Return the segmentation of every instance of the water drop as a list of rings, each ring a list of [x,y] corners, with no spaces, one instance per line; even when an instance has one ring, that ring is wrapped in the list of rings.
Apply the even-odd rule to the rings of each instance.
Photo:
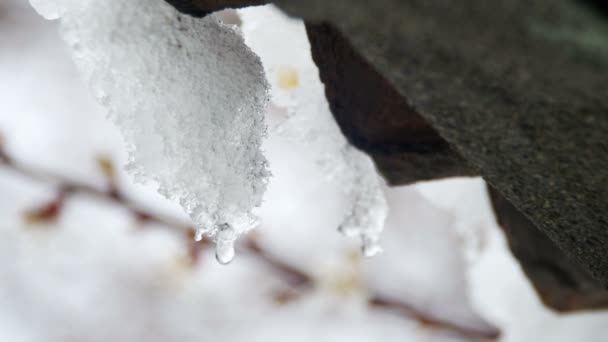
[[[223,265],[229,264],[233,260],[235,255],[234,242],[236,238],[236,234],[233,228],[226,224],[222,224],[218,229],[216,237],[216,250],[215,254],[218,262]]]
[[[201,229],[197,229],[195,233],[195,241],[199,242],[200,241],[202,240],[203,236],[203,230]]]
[[[220,264],[225,265],[229,264],[234,258],[235,254],[234,243],[232,242],[227,242],[219,243],[219,241],[216,245],[216,250],[215,255],[217,260]]]
[[[383,251],[382,247],[378,244],[377,238],[373,238],[365,236],[363,236],[362,239],[362,254],[366,257],[372,257],[382,252]]]

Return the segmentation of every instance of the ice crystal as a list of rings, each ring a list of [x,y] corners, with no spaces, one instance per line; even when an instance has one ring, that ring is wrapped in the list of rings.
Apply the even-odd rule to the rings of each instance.
[[[260,204],[269,174],[266,160],[259,148],[266,130],[263,116],[268,88],[260,60],[245,44],[237,28],[222,24],[214,14],[201,19],[180,14],[163,0],[30,0],[40,14],[49,19],[61,18],[61,29],[64,38],[71,48],[76,63],[98,99],[107,109],[111,118],[121,130],[129,151],[128,169],[138,182],[155,182],[161,194],[179,202],[195,223],[199,238],[204,234],[216,241],[218,261],[228,263],[234,253],[232,245],[237,237],[254,226],[258,220],[251,210]]]
[[[370,256],[378,253],[381,249],[378,244],[379,235],[384,226],[388,211],[382,187],[382,181],[379,177],[372,161],[369,157],[349,144],[336,122],[330,110],[324,91],[324,86],[319,77],[319,72],[310,53],[310,44],[302,21],[288,17],[272,5],[248,8],[239,10],[243,22],[242,27],[246,42],[260,57],[272,86],[271,92],[273,105],[285,109],[288,117],[270,133],[283,134],[304,145],[318,157],[316,161],[332,181],[337,182],[347,195],[350,203],[350,209],[344,213],[344,219],[338,229],[347,236],[358,237],[362,240],[362,249],[364,254]]]

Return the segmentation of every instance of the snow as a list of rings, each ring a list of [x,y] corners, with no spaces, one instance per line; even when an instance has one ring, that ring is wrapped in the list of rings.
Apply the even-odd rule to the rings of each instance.
[[[217,244],[217,259],[222,263],[230,262],[234,254],[233,241],[259,222],[251,209],[260,205],[269,174],[260,147],[265,126],[261,114],[265,102],[266,84],[258,58],[243,42],[236,27],[222,24],[222,13],[200,19],[180,15],[161,0],[155,0],[151,7],[137,1],[115,0],[109,3],[56,0],[52,2],[31,2],[45,18],[61,18],[63,36],[72,47],[77,63],[98,97],[122,131],[130,151],[130,161],[127,167],[139,182],[153,181],[158,184],[160,194],[178,201],[196,224],[198,241],[207,233]],[[271,133],[288,135],[315,153],[317,164],[342,187],[350,202],[336,228],[344,235],[361,239],[363,255],[372,256],[381,251],[378,241],[387,215],[387,206],[382,191],[382,183],[370,158],[350,145],[342,134],[330,111],[316,67],[309,52],[310,48],[302,21],[288,18],[272,5],[239,11],[245,19],[241,26],[247,43],[261,58],[265,72],[279,80],[272,91],[273,104],[292,114]],[[285,27],[280,34],[270,34],[277,24]],[[280,52],[269,48],[273,44],[284,45]]]
[[[265,132],[264,109],[267,99],[267,84],[260,61],[247,47],[236,30],[221,23],[215,15],[200,19],[182,15],[162,0],[115,0],[109,1],[51,0],[45,1],[32,1],[32,5],[46,18],[60,18],[62,35],[71,48],[76,63],[98,99],[107,109],[111,118],[121,130],[129,153],[127,168],[137,182],[157,184],[159,193],[178,202],[194,222],[199,233],[211,236],[218,245],[218,261],[228,263],[234,253],[232,245],[236,238],[257,224],[257,218],[251,211],[261,203],[268,179],[267,162],[260,149]]]
[[[279,80],[272,90],[272,103],[290,114],[272,133],[286,135],[315,152],[317,164],[342,187],[350,202],[337,229],[347,236],[360,238],[364,256],[372,256],[381,251],[379,239],[387,213],[387,204],[382,192],[382,183],[370,158],[350,145],[342,134],[330,111],[302,22],[288,17],[272,6],[241,10],[243,35],[255,54],[244,43],[236,26],[222,24],[222,13],[199,19],[181,15],[161,0],[151,2],[115,0],[108,2],[67,0],[33,1],[32,5],[47,19],[60,18],[64,39],[71,45],[76,61],[100,102],[106,106],[114,122],[120,127],[130,152],[128,168],[138,182],[157,182],[160,194],[179,202],[195,223],[197,229],[196,240],[201,240],[204,234],[211,236],[217,245],[217,259],[222,263],[230,262],[234,254],[233,244],[237,237],[259,223],[252,210],[261,204],[268,180],[267,162],[260,148],[265,129],[262,113],[266,98],[266,83],[264,73]],[[277,24],[286,28],[279,34],[271,34]],[[283,46],[281,50],[267,48],[277,44]],[[257,55],[262,59],[263,71]]]
[[[326,169],[318,166],[318,151],[276,128],[290,115],[299,115],[297,107],[281,107],[271,103],[266,111],[270,137],[262,143],[273,177],[258,214],[264,224],[253,232],[259,244],[273,256],[311,276],[313,286],[288,303],[276,302],[275,293],[289,287],[275,271],[243,249],[229,268],[218,265],[211,250],[205,248],[197,264],[191,265],[182,232],[171,226],[137,222],[124,207],[86,195],[71,196],[57,221],[32,225],[23,221],[23,212],[55,198],[57,189],[52,181],[36,181],[0,166],[0,342],[194,341],[353,341],[470,341],[475,339],[430,326],[399,313],[365,304],[370,295],[380,295],[410,305],[427,314],[468,328],[485,329],[489,322],[502,330],[501,341],[516,342],[539,341],[564,342],[605,340],[608,315],[604,312],[558,315],[543,307],[506,245],[501,230],[495,225],[481,179],[456,179],[383,189],[389,208],[383,240],[384,253],[373,258],[359,258],[357,242],[331,233],[352,207],[352,198],[344,192],[339,180],[327,176]],[[118,129],[104,120],[105,111],[87,90],[57,32],[57,22],[44,21],[20,0],[4,0],[0,5],[0,74],[5,82],[0,82],[0,130],[7,152],[24,165],[49,171],[104,190],[108,183],[95,160],[102,155],[122,164],[129,158]],[[133,184],[123,169],[116,169],[116,180],[124,195],[152,213],[189,222],[180,206],[158,194],[152,184]],[[301,73],[297,59],[287,59],[282,67],[296,69],[298,84],[285,94],[298,101],[305,93],[296,93],[307,77],[316,77],[316,71]],[[277,74],[268,76],[275,93],[280,87]],[[289,45],[289,41],[267,47],[276,50]],[[282,24],[273,31],[290,30]]]
[[[40,225],[23,223],[23,211],[52,199],[56,190],[52,182],[36,182],[0,167],[0,279],[0,340],[15,341],[183,341],[308,341],[313,340],[326,341],[462,341],[466,339],[441,330],[428,329],[402,315],[366,306],[369,279],[364,270],[373,267],[388,274],[380,278],[390,283],[394,266],[420,267],[414,256],[406,263],[401,257],[399,243],[409,240],[417,229],[393,239],[395,248],[387,246],[386,255],[396,257],[394,261],[369,264],[373,259],[358,259],[358,242],[333,233],[350,209],[353,201],[335,178],[328,177],[324,168],[319,166],[317,153],[298,140],[273,130],[263,144],[274,176],[259,214],[264,224],[256,232],[256,238],[269,253],[311,275],[315,286],[292,302],[278,305],[273,298],[275,292],[285,289],[286,285],[271,269],[244,251],[229,267],[219,267],[210,250],[204,250],[198,265],[189,266],[182,235],[147,223],[145,230],[122,207],[86,196],[71,197],[58,221]],[[128,157],[117,129],[104,120],[104,110],[87,92],[57,34],[56,22],[47,22],[24,8],[11,12],[12,22],[0,31],[0,73],[12,81],[0,83],[0,99],[7,109],[0,112],[0,132],[5,138],[7,151],[24,164],[56,173],[104,190],[106,183],[95,162],[97,156],[104,155],[123,163]],[[149,185],[133,185],[122,169],[116,169],[117,184],[126,195],[151,212],[185,221],[179,208],[161,196]],[[456,279],[457,268],[437,269],[436,276]],[[388,229],[420,226],[406,217]],[[276,123],[279,110],[271,106],[266,113],[269,123]],[[455,297],[449,306],[468,307],[467,301]],[[450,282],[458,293],[467,291],[457,282]],[[409,204],[396,201],[392,213]],[[448,248],[457,254],[456,246],[445,240]],[[422,200],[413,192],[411,200]],[[411,193],[411,187],[397,190]],[[406,303],[413,299],[400,297]],[[40,94],[32,100],[31,93]]]
[[[279,117],[270,118],[271,134],[285,137],[292,140],[293,144],[302,146],[314,156],[313,162],[326,174],[329,179],[342,189],[348,199],[348,206],[343,209],[343,217],[336,227],[346,236],[359,238],[362,243],[363,255],[372,256],[381,251],[379,244],[380,234],[384,227],[388,209],[382,189],[384,182],[379,176],[371,159],[348,143],[334,119],[325,96],[324,86],[319,77],[319,72],[310,53],[310,47],[303,23],[300,19],[290,18],[272,5],[267,6],[251,7],[238,10],[242,18],[242,28],[245,41],[261,59],[271,84],[271,101]]]

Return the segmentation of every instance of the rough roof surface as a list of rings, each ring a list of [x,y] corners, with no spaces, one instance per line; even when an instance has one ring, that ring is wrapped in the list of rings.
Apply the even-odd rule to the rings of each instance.
[[[608,284],[608,88],[608,24],[575,0],[505,1],[463,0],[456,7],[451,1],[431,0],[373,0],[311,0],[307,1],[279,0],[278,5],[290,13],[312,21],[330,21],[349,38],[352,43],[438,131],[473,167],[566,252],[588,268],[594,276]]]
[[[291,14],[306,19],[310,35],[318,23],[327,22],[336,27],[362,56],[406,99],[407,104],[395,101],[393,108],[403,107],[406,121],[419,114],[468,162],[472,170],[463,169],[447,150],[439,149],[439,162],[432,162],[432,156],[409,150],[385,160],[374,158],[389,180],[397,183],[440,176],[442,172],[425,167],[432,165],[448,167],[447,174],[479,173],[560,247],[607,286],[608,278],[608,143],[608,20],[598,14],[607,8],[602,0],[501,0],[497,1],[463,0],[457,3],[441,0],[306,0],[275,0],[276,4]],[[260,0],[166,0],[172,3],[185,2],[206,10],[260,4]],[[362,82],[361,87],[370,89],[370,94],[377,94],[383,79],[373,78],[373,83]],[[353,86],[325,85],[340,92],[352,93]],[[368,102],[354,99],[353,103],[329,99],[339,107]],[[411,161],[427,169],[412,173]],[[349,122],[338,113],[337,121]],[[401,170],[387,173],[392,166]],[[369,103],[388,103],[381,99]],[[369,154],[374,152],[359,143]],[[402,138],[411,146],[410,138]]]

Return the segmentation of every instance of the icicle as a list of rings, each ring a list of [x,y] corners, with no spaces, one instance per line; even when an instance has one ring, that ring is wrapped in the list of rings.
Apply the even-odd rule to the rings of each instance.
[[[383,181],[379,176],[372,160],[368,156],[351,145],[342,133],[330,110],[325,93],[325,88],[319,77],[319,71],[310,54],[310,46],[303,21],[289,17],[272,5],[261,7],[252,7],[239,10],[241,14],[243,34],[247,43],[260,57],[270,80],[275,80],[271,90],[273,104],[287,109],[287,116],[274,133],[284,135],[305,146],[317,156],[316,161],[332,181],[338,183],[348,197],[351,206],[344,213],[344,220],[338,230],[347,236],[361,239],[363,253],[367,256],[377,254],[381,249],[378,245],[379,236],[383,228],[388,212],[388,208],[383,191]],[[270,46],[281,46],[281,54],[276,53]]]
[[[215,254],[218,262],[224,265],[229,264],[233,259],[235,254],[234,243],[236,238],[236,234],[233,228],[226,224],[223,224],[218,230],[216,234],[216,249]]]
[[[381,246],[379,245],[377,236],[371,236],[363,235],[361,236],[362,240],[362,254],[367,257],[372,257],[382,252],[383,250]]]
[[[201,241],[203,237],[204,231],[203,229],[196,229],[195,234],[195,241],[197,242]]]
[[[163,0],[31,0],[31,4],[47,18],[61,18],[61,31],[83,76],[122,133],[129,151],[128,170],[138,182],[157,184],[159,193],[179,203],[195,224],[197,242],[205,235],[218,243],[218,261],[228,263],[234,254],[233,243],[238,236],[250,230],[255,219],[252,209],[260,205],[268,180],[267,162],[261,151],[262,138],[265,134],[264,112],[268,87],[260,60],[245,44],[239,31],[222,24],[216,14],[196,18],[181,14]],[[229,233],[215,228],[223,224],[230,226]]]

